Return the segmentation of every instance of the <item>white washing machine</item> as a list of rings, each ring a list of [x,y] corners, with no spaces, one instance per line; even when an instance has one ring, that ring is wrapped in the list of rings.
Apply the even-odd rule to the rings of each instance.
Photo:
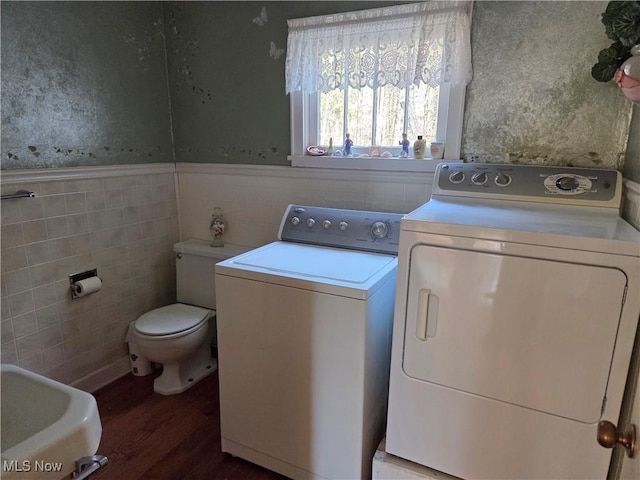
[[[620,427],[629,422],[629,412],[621,409],[640,312],[640,233],[619,217],[621,177],[618,171],[532,166],[443,163],[437,168],[431,200],[402,219],[394,326],[386,452],[465,479],[606,479],[612,454],[596,442],[599,421],[607,419]]]
[[[397,254],[401,215],[396,214],[297,206],[288,206],[279,231],[280,240],[217,264],[216,283],[222,450],[295,479],[352,479],[369,477],[375,448],[384,434],[397,266]]]

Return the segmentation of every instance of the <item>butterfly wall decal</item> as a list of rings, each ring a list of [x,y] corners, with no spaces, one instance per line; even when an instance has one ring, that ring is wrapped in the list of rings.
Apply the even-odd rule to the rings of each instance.
[[[262,27],[267,23],[268,19],[266,9],[263,5],[260,15],[256,17],[253,19],[253,23],[257,24],[258,26]]]
[[[269,55],[275,59],[273,60],[278,60],[280,57],[285,51],[284,49],[278,48],[277,48],[275,44],[272,40],[270,43],[270,48]]]

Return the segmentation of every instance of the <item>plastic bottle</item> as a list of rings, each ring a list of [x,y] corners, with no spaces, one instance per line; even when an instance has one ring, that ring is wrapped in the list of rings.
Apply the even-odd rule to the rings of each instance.
[[[419,135],[414,143],[413,147],[414,153],[414,158],[417,159],[423,159],[425,154],[426,144],[426,142],[421,135]]]
[[[444,142],[431,142],[430,147],[430,155],[432,159],[442,159],[444,155]]]

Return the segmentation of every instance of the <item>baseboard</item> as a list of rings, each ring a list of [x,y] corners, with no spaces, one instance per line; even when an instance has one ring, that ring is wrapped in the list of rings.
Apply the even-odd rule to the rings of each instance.
[[[119,359],[107,365],[72,383],[71,386],[87,392],[92,393],[112,382],[125,375],[130,373],[131,369],[128,356]]]

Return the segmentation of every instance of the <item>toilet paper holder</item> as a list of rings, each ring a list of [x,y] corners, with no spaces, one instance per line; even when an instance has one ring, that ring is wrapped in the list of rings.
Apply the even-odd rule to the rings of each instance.
[[[97,269],[93,269],[82,272],[73,274],[69,276],[71,297],[72,299],[76,299],[81,297],[79,294],[79,285],[75,285],[80,281],[85,280],[94,277],[98,277]]]

